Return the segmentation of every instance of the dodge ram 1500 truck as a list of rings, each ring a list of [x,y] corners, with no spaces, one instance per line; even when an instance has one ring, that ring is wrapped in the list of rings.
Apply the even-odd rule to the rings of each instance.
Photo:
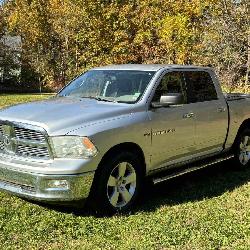
[[[12,106],[0,110],[0,189],[25,198],[48,202],[67,202],[83,201],[88,197],[93,208],[100,212],[126,211],[135,203],[142,189],[145,178],[151,177],[153,182],[157,183],[232,157],[236,160],[238,168],[245,168],[249,166],[250,150],[250,100],[247,95],[233,94],[223,94],[217,78],[213,70],[206,67],[171,65],[137,65],[118,65],[95,68],[86,72],[72,81],[51,99]]]

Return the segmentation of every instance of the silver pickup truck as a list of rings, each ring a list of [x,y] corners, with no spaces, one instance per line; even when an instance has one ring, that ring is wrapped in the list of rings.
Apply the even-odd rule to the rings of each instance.
[[[54,97],[47,100],[17,105],[0,110],[0,189],[25,198],[48,202],[56,202],[73,203],[84,200],[88,197],[90,203],[97,212],[112,212],[129,210],[136,201],[143,188],[144,179],[149,177],[156,183],[160,182],[229,158],[234,157],[239,168],[249,167],[250,149],[250,100],[247,95],[233,94],[224,95],[213,70],[205,67],[170,65],[115,65],[92,69],[73,80]]]

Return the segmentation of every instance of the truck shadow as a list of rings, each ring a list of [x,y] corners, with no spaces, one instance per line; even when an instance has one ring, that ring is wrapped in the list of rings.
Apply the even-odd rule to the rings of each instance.
[[[219,196],[226,192],[231,191],[240,186],[244,185],[250,181],[250,169],[239,171],[233,168],[234,161],[229,160],[222,163],[181,176],[156,185],[148,184],[145,186],[143,197],[137,206],[133,210],[131,214],[139,212],[152,212],[162,206],[171,206],[188,202],[201,201],[199,200],[207,199]],[[83,208],[66,206],[61,206],[50,204],[46,204],[35,202],[31,202],[59,212],[74,214],[76,216],[97,216],[87,207]]]
[[[165,205],[170,206],[184,203],[192,201],[199,201],[204,199],[216,197],[222,195],[223,193],[233,191],[234,189],[247,183],[250,181],[250,169],[242,170],[235,170],[238,168],[233,166],[234,163],[231,159],[222,163],[202,169],[162,183],[155,185],[156,186],[148,185],[146,188],[144,197],[140,205],[136,209],[137,212],[142,211],[153,211],[161,206]]]

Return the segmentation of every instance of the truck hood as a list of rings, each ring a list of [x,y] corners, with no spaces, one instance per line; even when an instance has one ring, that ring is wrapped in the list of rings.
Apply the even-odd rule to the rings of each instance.
[[[39,126],[41,126],[47,130],[48,134],[53,135],[63,135],[86,124],[109,119],[117,117],[131,113],[131,105],[106,102],[102,102],[92,99],[84,99],[65,97],[56,97],[47,100],[39,101],[16,105],[0,110],[0,120],[5,120],[19,122]]]

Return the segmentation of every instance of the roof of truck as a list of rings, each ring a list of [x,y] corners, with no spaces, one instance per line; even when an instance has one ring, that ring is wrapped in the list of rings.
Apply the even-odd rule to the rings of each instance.
[[[98,67],[97,67],[92,70],[130,70],[149,71],[157,71],[163,68],[170,68],[189,69],[209,69],[209,67],[205,67],[192,65],[187,65],[169,64],[121,64],[119,65],[110,65]]]

